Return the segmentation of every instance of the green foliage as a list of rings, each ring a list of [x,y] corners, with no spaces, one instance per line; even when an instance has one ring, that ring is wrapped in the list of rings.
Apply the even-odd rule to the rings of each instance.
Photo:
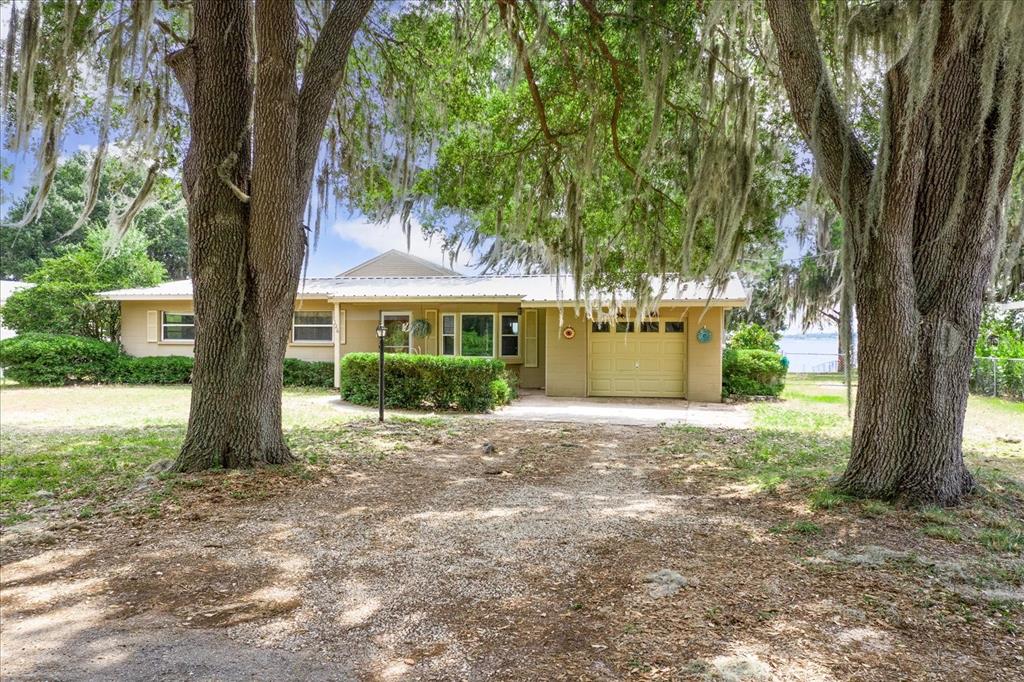
[[[730,338],[728,346],[738,350],[764,350],[778,353],[779,349],[778,340],[780,334],[774,333],[757,323],[747,323],[739,326]]]
[[[109,158],[102,168],[96,205],[85,228],[61,238],[74,224],[85,202],[85,181],[91,159],[80,151],[57,166],[52,188],[39,218],[25,227],[14,229],[0,227],[0,253],[4,254],[0,266],[0,279],[24,279],[39,268],[45,259],[57,257],[66,249],[85,242],[88,228],[105,228],[112,209],[120,210],[125,197],[134,197],[143,184],[145,173],[137,167],[117,158]],[[140,212],[134,223],[134,232],[145,237],[147,255],[163,264],[170,279],[182,279],[188,276],[187,215],[179,183],[174,179],[163,177],[158,180],[154,195],[155,201]],[[23,216],[35,193],[30,187],[20,199],[14,199],[6,221],[14,222]]]
[[[723,395],[778,396],[784,387],[787,370],[780,354],[770,351],[727,348],[723,355]]]
[[[95,339],[76,336],[30,333],[0,341],[0,364],[5,370],[5,375],[21,384],[36,385],[58,385],[103,382],[109,377],[120,356],[120,352],[116,344]]]
[[[984,313],[975,348],[976,359],[972,368],[971,391],[988,395],[996,395],[1024,401],[1024,311],[1013,311],[1001,312],[988,307]]]
[[[313,362],[290,358],[285,358],[284,363],[283,385],[289,387],[299,387],[332,388],[334,383],[333,362]]]
[[[110,254],[106,252],[106,231],[102,228],[92,228],[82,243],[62,248],[57,256],[43,259],[42,264],[26,278],[37,286],[17,291],[9,297],[2,310],[5,326],[15,329],[19,334],[30,333],[69,334],[109,340],[116,339],[119,331],[120,307],[117,302],[102,300],[94,294],[105,290],[156,285],[165,278],[163,265],[147,256],[145,238],[135,233],[128,234]]]
[[[61,385],[87,383],[155,384],[190,384],[194,361],[191,356],[157,356],[135,357],[123,354],[114,343],[79,336],[30,333],[0,341],[0,366],[4,367],[6,375],[21,384],[32,385]],[[284,385],[296,387],[331,388],[333,384],[333,368],[330,362],[310,362],[289,358],[284,361]]]
[[[496,359],[399,354],[385,354],[385,406],[414,409],[428,407],[476,412],[487,411],[510,400],[515,395],[506,377],[505,364]],[[350,353],[341,360],[341,395],[344,400],[363,405],[376,405],[378,401],[378,355],[371,353]]]
[[[486,248],[483,259],[492,265],[550,269],[558,265],[580,277],[583,287],[622,288],[647,296],[652,272],[723,275],[743,244],[775,241],[779,214],[793,203],[783,185],[794,158],[777,159],[771,136],[754,130],[755,110],[772,96],[751,87],[751,77],[763,67],[754,59],[741,78],[725,68],[708,75],[699,36],[700,10],[692,3],[641,3],[598,25],[578,3],[548,3],[535,12],[513,2],[503,6],[504,20],[474,18],[477,11],[493,12],[489,3],[470,3],[452,13],[431,2],[384,18],[400,49],[355,48],[347,79],[357,105],[328,137],[350,140],[345,162],[353,166],[343,189],[367,214],[386,215],[414,204],[425,230],[452,245],[481,245],[485,237],[499,237]],[[395,168],[422,168],[418,173],[395,173]]]
[[[190,383],[193,366],[193,358],[188,356],[157,356],[135,357],[122,355],[114,364],[109,375],[104,379],[112,383],[135,384],[181,384]]]

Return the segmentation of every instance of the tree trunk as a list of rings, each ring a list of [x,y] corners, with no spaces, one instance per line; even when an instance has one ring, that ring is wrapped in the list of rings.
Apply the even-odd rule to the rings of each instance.
[[[985,62],[1002,40],[969,4],[961,17],[949,2],[928,6],[939,12],[934,49],[923,64],[909,63],[913,50],[889,71],[877,169],[853,134],[832,91],[806,2],[770,0],[766,4],[778,48],[781,71],[796,122],[808,143],[830,195],[843,214],[849,248],[858,321],[859,383],[850,460],[838,488],[853,494],[908,502],[949,505],[959,503],[976,485],[963,460],[962,437],[974,343],[978,333],[983,297],[998,246],[1002,205],[1019,148],[1024,77],[1013,53],[998,53],[993,79],[986,81]],[[930,71],[920,102],[911,101],[911,78],[920,79],[920,68]]]
[[[167,57],[183,90],[191,115],[191,136],[182,179],[189,210],[189,237],[196,331],[192,394],[188,430],[175,467],[182,471],[288,463],[295,460],[284,440],[281,419],[283,364],[306,243],[301,216],[307,201],[322,132],[341,79],[353,37],[369,8],[370,0],[335,3],[308,61],[301,94],[297,89],[298,24],[294,2],[257,0],[254,10],[250,0],[195,0],[194,33],[187,47]],[[253,54],[260,54],[254,70]]]

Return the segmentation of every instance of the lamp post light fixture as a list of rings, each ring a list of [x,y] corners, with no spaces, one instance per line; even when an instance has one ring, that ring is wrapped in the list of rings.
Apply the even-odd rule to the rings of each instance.
[[[387,333],[387,330],[382,321],[375,330],[379,341],[378,394],[379,418],[379,422],[384,422],[384,390],[385,386],[384,375],[384,340]]]

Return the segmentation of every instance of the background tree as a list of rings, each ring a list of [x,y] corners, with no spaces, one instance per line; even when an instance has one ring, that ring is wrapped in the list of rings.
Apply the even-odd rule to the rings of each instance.
[[[63,246],[82,243],[85,239],[85,229],[73,229],[84,207],[86,196],[85,182],[89,172],[90,160],[84,152],[78,152],[57,165],[49,197],[35,220],[21,228],[0,227],[0,279],[22,279],[39,267],[43,259],[57,254]],[[187,216],[179,182],[162,174],[156,179],[149,204],[138,212],[132,227],[144,236],[149,255],[162,263],[171,279],[188,278]],[[144,169],[115,157],[109,157],[103,164],[94,206],[85,224],[89,226],[106,226],[109,219],[133,201],[142,188],[146,175]],[[35,188],[30,187],[21,198],[14,200],[3,222],[18,223],[34,201]]]
[[[117,342],[120,328],[120,307],[118,303],[101,299],[94,294],[101,291],[125,288],[152,286],[163,280],[166,275],[163,264],[148,257],[146,237],[134,231],[111,247],[108,232],[102,226],[87,230],[81,243],[60,248],[56,256],[43,258],[41,266],[25,278],[37,286],[20,290],[10,296],[3,307],[4,324],[21,334],[31,332],[80,335]]]

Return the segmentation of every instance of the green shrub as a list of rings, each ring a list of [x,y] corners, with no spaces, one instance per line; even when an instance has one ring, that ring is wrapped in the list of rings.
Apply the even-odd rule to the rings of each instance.
[[[782,391],[787,370],[782,357],[779,353],[765,350],[751,350],[727,348],[723,355],[723,395],[777,396]]]
[[[68,384],[101,382],[108,379],[121,354],[116,344],[95,339],[76,336],[36,333],[28,333],[0,341],[0,366],[4,367],[6,376],[22,384],[59,386]]]
[[[778,334],[772,332],[760,325],[755,323],[740,324],[728,342],[728,347],[739,350],[761,350],[779,352]]]
[[[115,344],[81,336],[28,333],[0,342],[0,364],[9,378],[26,385],[61,385],[82,383],[161,384],[190,384],[194,362],[191,356],[157,356],[135,357],[123,354]],[[333,387],[333,365],[329,362],[310,362],[289,358],[284,361],[284,386]]]
[[[333,388],[334,380],[333,362],[321,362],[305,361],[286,357],[284,361],[284,368],[283,385],[289,387],[300,387]]]
[[[183,384],[190,383],[193,366],[193,358],[189,356],[149,356],[143,357],[121,356],[114,364],[108,380],[115,383],[132,384]]]
[[[385,406],[412,409],[427,407],[477,412],[487,411],[510,400],[513,395],[513,390],[507,379],[504,363],[499,360],[488,358],[455,357],[403,354],[385,354]],[[350,402],[365,405],[376,405],[378,400],[378,355],[373,353],[350,353],[341,360],[341,397]]]

